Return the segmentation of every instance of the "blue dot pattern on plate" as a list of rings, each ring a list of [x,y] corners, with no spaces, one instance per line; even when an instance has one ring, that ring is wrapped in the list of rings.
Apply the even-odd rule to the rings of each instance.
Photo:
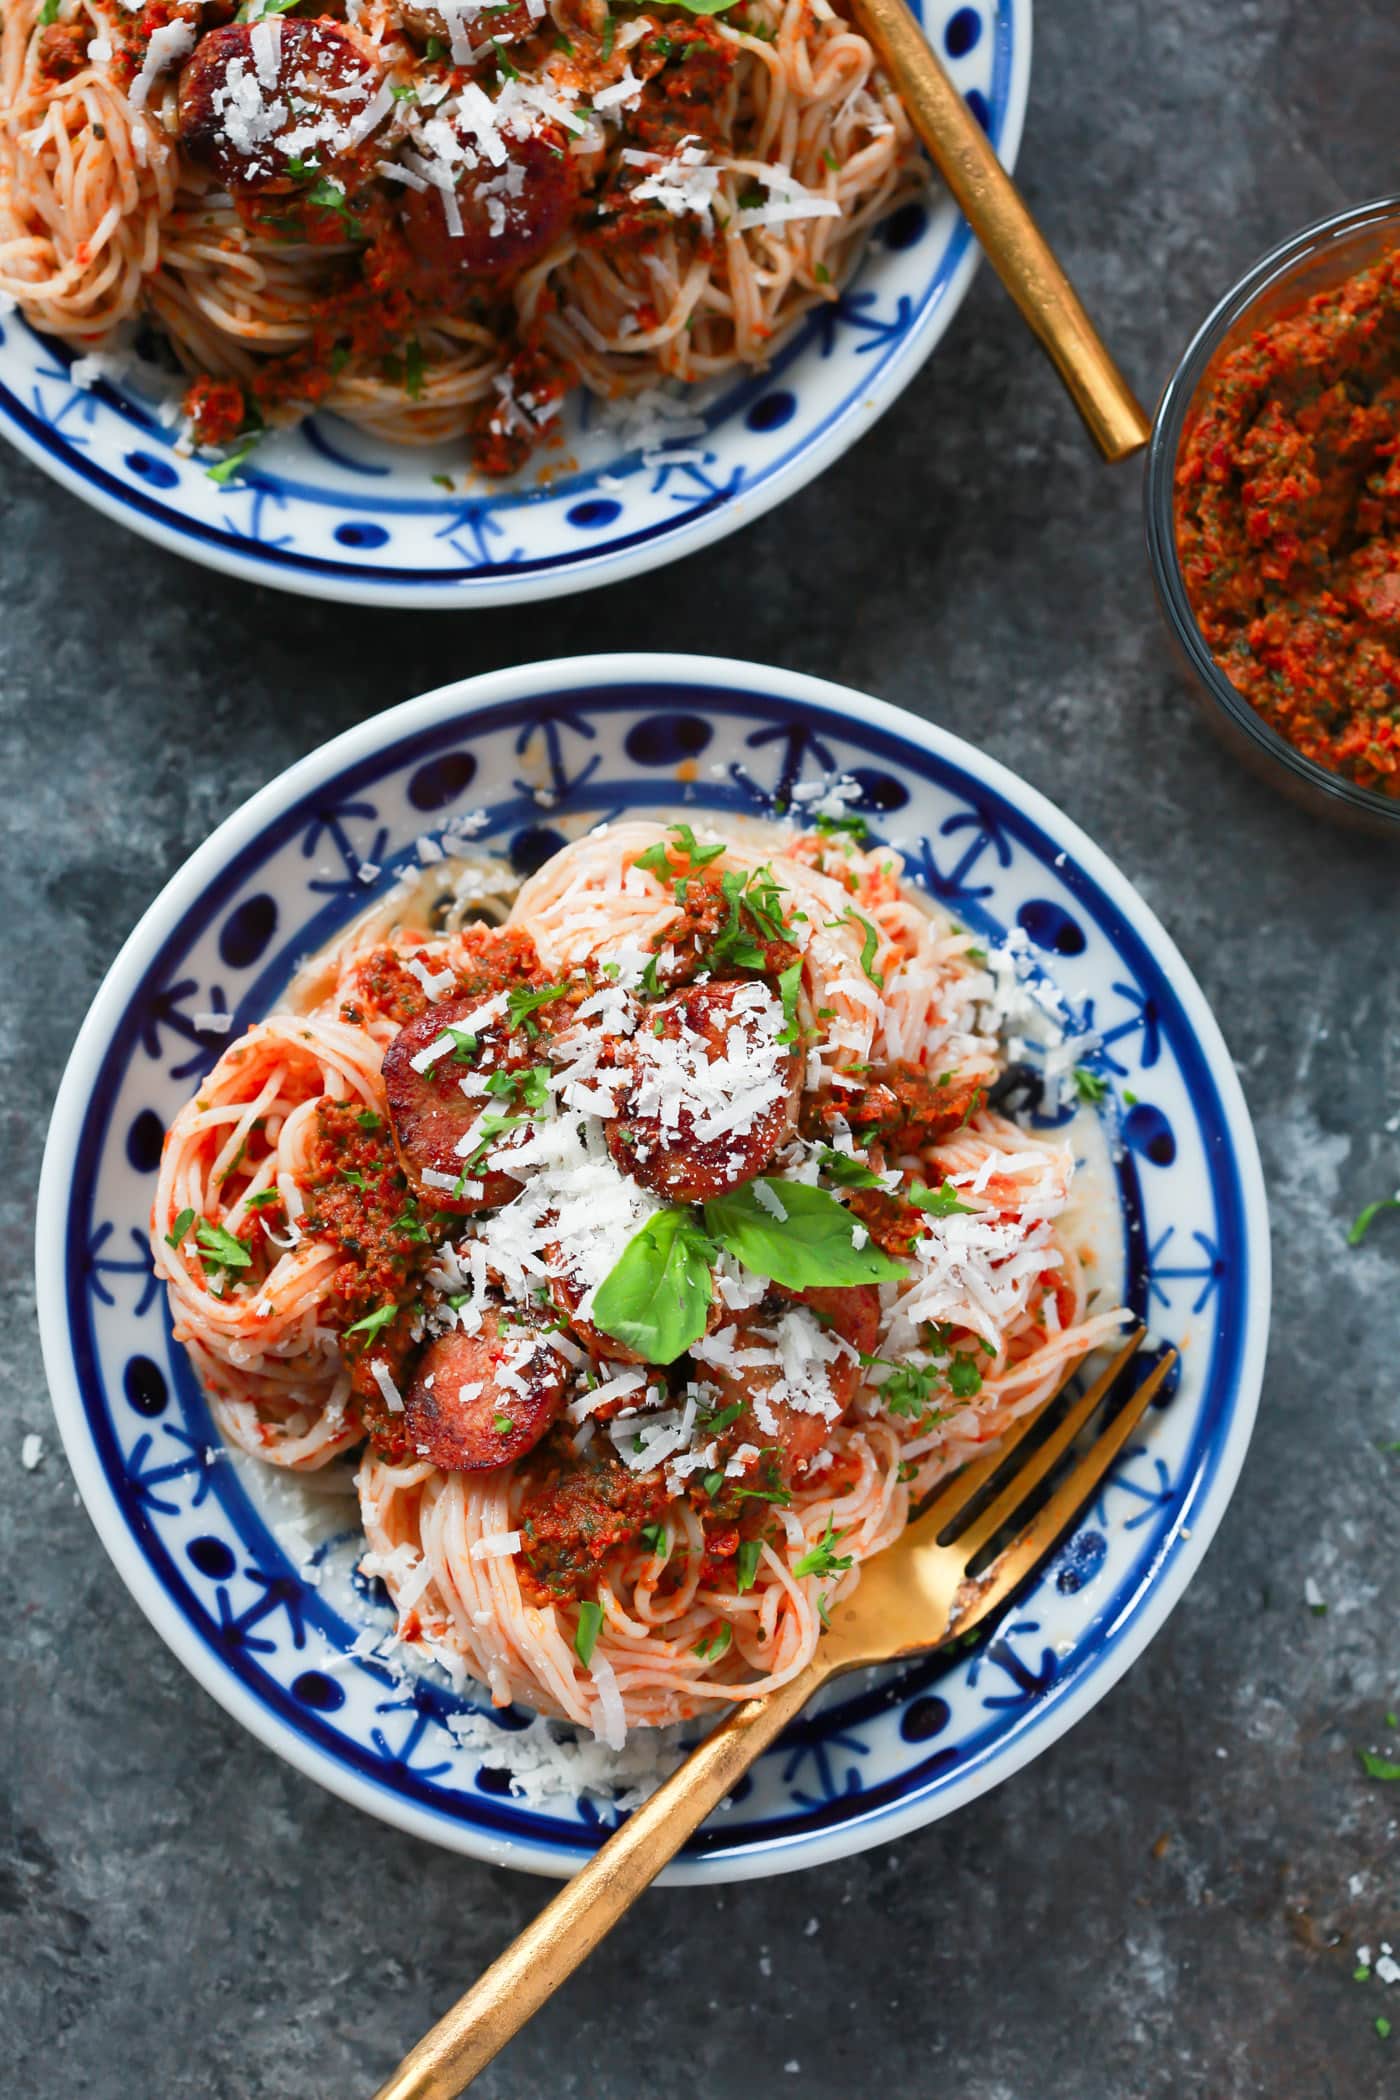
[[[408,798],[415,809],[428,814],[445,809],[467,790],[475,776],[477,763],[473,754],[466,751],[450,751],[425,763],[414,771],[408,784]]]
[[[318,1712],[327,1713],[336,1711],[344,1705],[346,1696],[343,1686],[332,1675],[313,1669],[301,1672],[293,1681],[292,1694],[304,1705]]]
[[[650,767],[672,765],[695,758],[705,750],[714,735],[710,725],[697,715],[653,715],[637,723],[628,731],[625,742],[626,756],[636,764]]]
[[[1129,1108],[1123,1122],[1123,1133],[1128,1145],[1156,1166],[1170,1166],[1176,1155],[1176,1147],[1170,1123],[1161,1110],[1151,1104],[1139,1102]]]
[[[225,1540],[214,1536],[202,1535],[192,1540],[187,1549],[189,1560],[200,1573],[218,1581],[227,1581],[235,1572],[237,1564],[236,1556]]]
[[[931,188],[925,201],[904,205],[871,244],[851,283],[804,318],[792,339],[778,342],[766,371],[721,379],[699,402],[705,428],[622,455],[599,418],[576,400],[561,418],[562,443],[515,484],[465,478],[462,443],[441,447],[441,457],[388,444],[328,413],[264,441],[246,472],[216,485],[201,460],[176,453],[178,426],[162,420],[155,402],[102,381],[86,389],[72,383],[73,352],[16,321],[0,336],[0,425],[39,460],[122,510],[132,526],[169,535],[183,552],[234,563],[239,573],[265,583],[290,581],[335,592],[361,584],[404,602],[478,602],[512,593],[512,585],[606,575],[623,562],[664,560],[767,501],[814,453],[860,423],[866,403],[890,400],[949,322],[968,283],[975,255],[966,226],[946,198]],[[1003,147],[1018,136],[1025,99],[1030,28],[1028,0],[924,0],[918,11],[934,48],[947,53],[969,102]]]
[[[339,545],[349,548],[375,550],[382,548],[388,543],[390,536],[389,531],[381,525],[371,522],[349,521],[336,526],[334,536]]]
[[[1017,915],[1017,923],[1038,948],[1066,959],[1083,953],[1086,944],[1084,932],[1073,915],[1058,904],[1042,899],[1033,899],[1023,905]]]
[[[976,48],[982,33],[982,19],[977,9],[970,6],[960,6],[947,23],[944,33],[944,48],[950,59],[961,60]]]
[[[140,481],[153,488],[167,490],[177,487],[180,475],[172,465],[141,450],[133,450],[125,455],[125,464]]]
[[[599,706],[577,693],[451,715],[317,792],[210,882],[155,955],[111,1049],[72,1171],[65,1289],[70,1329],[102,1374],[86,1390],[85,1413],[114,1522],[162,1572],[163,1593],[230,1680],[257,1700],[269,1726],[312,1744],[385,1803],[423,1813],[447,1840],[511,1841],[570,1862],[598,1842],[597,1810],[527,1806],[500,1787],[500,1761],[458,1742],[450,1727],[464,1700],[425,1677],[406,1695],[375,1662],[349,1652],[360,1629],[393,1623],[382,1583],[360,1579],[342,1603],[305,1581],[228,1461],[187,1358],[175,1347],[145,1247],[153,1116],[164,1124],[228,1042],[194,1023],[201,1011],[265,1012],[300,954],[343,925],[417,860],[415,841],[478,804],[486,814],[480,843],[529,873],[585,822],[680,809],[715,818],[788,806],[795,786],[834,770],[855,774],[875,837],[899,837],[913,878],[988,943],[1019,924],[1054,967],[1071,955],[1072,1029],[1092,1031],[1108,1126],[1125,1137],[1115,1166],[1133,1308],[1165,1339],[1192,1335],[1192,1374],[1152,1423],[1151,1447],[1132,1439],[1070,1548],[970,1654],[934,1659],[841,1693],[759,1764],[749,1792],[694,1841],[697,1864],[844,1828],[872,1838],[900,1805],[938,1798],[1098,1666],[1174,1538],[1179,1510],[1198,1507],[1230,1401],[1248,1278],[1232,1147],[1209,1073],[1167,978],[1120,911],[1020,810],[953,765],[836,711],[734,688],[609,686]],[[530,1721],[514,1708],[488,1718],[507,1733]]]
[[[158,1168],[162,1152],[165,1132],[161,1118],[151,1109],[143,1109],[132,1121],[127,1134],[127,1155],[131,1164],[138,1172],[151,1173]]]
[[[277,927],[278,913],[275,900],[265,893],[258,893],[241,902],[224,923],[219,936],[219,950],[222,960],[231,968],[244,969],[259,960],[269,944]]]
[[[123,1386],[128,1403],[136,1414],[147,1419],[159,1418],[168,1404],[169,1393],[164,1373],[151,1358],[138,1354],[129,1359],[123,1375]]]
[[[746,425],[751,431],[764,432],[776,430],[791,420],[797,406],[795,395],[784,389],[779,389],[765,395],[751,405],[746,414]]]

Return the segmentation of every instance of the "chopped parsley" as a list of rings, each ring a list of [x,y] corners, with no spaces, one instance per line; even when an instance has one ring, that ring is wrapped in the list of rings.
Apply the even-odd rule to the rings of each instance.
[[[501,42],[493,37],[488,40],[496,54],[499,71],[503,79],[516,82],[522,77],[520,72],[509,59]]]
[[[421,399],[424,391],[424,361],[422,348],[417,338],[412,338],[405,347],[403,389],[412,399]]]
[[[222,1227],[202,1220],[195,1227],[195,1237],[206,1272],[242,1270],[250,1266],[252,1257],[250,1248]]]
[[[539,1009],[565,996],[570,988],[566,984],[535,989],[514,986],[507,994],[509,1032],[514,1032],[524,1027],[529,1035],[538,1035],[539,1029],[533,1018]]]
[[[785,1046],[795,1043],[798,1039],[797,1003],[802,979],[802,964],[800,958],[779,973],[778,984],[784,1019],[784,1026],[777,1038],[778,1043]]]
[[[1363,1770],[1367,1777],[1386,1782],[1400,1781],[1400,1762],[1380,1756],[1370,1751],[1360,1750],[1357,1754]]]
[[[256,435],[249,438],[235,451],[206,470],[207,478],[221,486],[237,478],[259,441]]]
[[[760,1540],[745,1540],[740,1543],[737,1554],[736,1587],[738,1593],[742,1594],[752,1588],[755,1582],[762,1552],[762,1545]]]
[[[1074,1067],[1074,1081],[1076,1093],[1080,1102],[1090,1105],[1097,1105],[1105,1099],[1108,1091],[1106,1080],[1098,1073],[1083,1065]]]
[[[580,1605],[574,1644],[576,1652],[585,1667],[590,1665],[603,1618],[602,1608],[595,1600],[585,1600]]]
[[[723,841],[707,847],[700,845],[692,827],[687,823],[678,823],[670,826],[668,839],[659,841],[636,858],[634,865],[667,881],[672,879],[680,872],[669,857],[673,851],[681,854],[692,869],[702,869],[726,851]]]
[[[950,1390],[958,1398],[969,1398],[975,1396],[981,1389],[983,1381],[981,1371],[970,1356],[958,1355],[953,1357],[947,1369],[947,1382]]]
[[[663,1559],[669,1557],[670,1543],[668,1527],[665,1523],[659,1521],[641,1528],[641,1536],[653,1554]]]
[[[179,1248],[194,1222],[197,1214],[193,1208],[185,1208],[177,1216],[170,1231],[166,1236],[166,1243],[173,1248]]]
[[[945,1218],[955,1214],[975,1214],[975,1207],[961,1203],[958,1192],[946,1178],[939,1188],[934,1190],[917,1181],[909,1189],[909,1200],[916,1208],[934,1217]]]
[[[721,1626],[711,1639],[696,1644],[693,1651],[698,1658],[705,1662],[713,1662],[723,1655],[729,1647],[732,1637],[732,1629],[727,1624]]]
[[[366,1348],[383,1333],[396,1316],[399,1309],[396,1303],[390,1302],[371,1311],[344,1330],[345,1337],[363,1335]]]
[[[359,1128],[367,1134],[375,1134],[383,1128],[383,1120],[377,1111],[367,1108],[356,1113],[355,1120]]]
[[[1347,1246],[1355,1247],[1362,1242],[1377,1216],[1388,1210],[1400,1208],[1400,1192],[1398,1194],[1372,1202],[1356,1218],[1347,1235]]]
[[[823,1537],[793,1564],[793,1575],[799,1579],[810,1575],[823,1576],[848,1570],[853,1564],[853,1557],[837,1555],[833,1550],[846,1533],[833,1530],[833,1520],[829,1514]]]
[[[845,922],[854,924],[863,930],[864,936],[860,956],[861,967],[868,980],[881,989],[884,983],[884,974],[876,969],[875,960],[879,946],[879,934],[873,922],[858,913],[851,907],[842,915]]]
[[[515,1426],[511,1418],[503,1413],[497,1413],[493,1419],[493,1428],[498,1435],[504,1437],[510,1435],[513,1431]]]

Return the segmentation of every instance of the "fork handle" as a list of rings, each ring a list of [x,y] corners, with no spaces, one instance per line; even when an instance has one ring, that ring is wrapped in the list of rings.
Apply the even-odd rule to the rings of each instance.
[[[599,1849],[404,2059],[373,2100],[454,2100],[573,1972],[831,1673],[819,1655],[796,1677],[767,1696],[740,1704],[702,1741],[679,1768]]]
[[[1151,425],[983,131],[933,51],[906,0],[852,0],[857,23],[871,41],[918,134],[1008,292],[1051,359],[1105,460],[1116,463],[1141,449],[1150,439]]]

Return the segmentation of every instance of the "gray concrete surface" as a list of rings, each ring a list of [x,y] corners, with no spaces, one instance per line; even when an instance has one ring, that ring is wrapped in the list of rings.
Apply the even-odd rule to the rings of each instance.
[[[1241,1488],[1203,1572],[1157,1644],[1087,1722],[1004,1789],[923,1835],[790,1881],[652,1895],[477,2088],[486,2100],[747,2100],[758,2094],[984,2100],[1376,2100],[1400,2090],[1400,1989],[1352,1982],[1358,1943],[1400,1942],[1400,1789],[1363,1779],[1353,1754],[1400,1702],[1400,1474],[1395,1305],[1400,1229],[1390,1217],[1358,1253],[1343,1244],[1352,1214],[1400,1179],[1400,1001],[1392,852],[1315,826],[1219,754],[1170,670],[1140,545],[1138,473],[1098,467],[1040,356],[985,273],[931,366],[861,448],[778,513],[663,576],[550,606],[464,617],[359,614],[256,593],[158,554],[83,509],[14,457],[0,457],[5,822],[3,1263],[4,1793],[0,2089],[22,2100],[354,2100],[539,1904],[542,1885],[444,1856],[357,1816],[253,1743],[184,1675],[115,1580],[56,1455],[31,1476],[17,1462],[22,1431],[49,1427],[28,1272],[34,1186],[48,1105],[88,994],[142,906],[211,826],[275,770],[363,714],[467,671],[590,647],[722,648],[847,679],[969,735],[1048,792],[1112,852],[1173,930],[1216,1007],[1256,1114],[1273,1204],[1278,1300],[1264,1408]],[[1392,1],[1044,0],[1023,175],[1028,192],[1143,394],[1153,395],[1203,310],[1257,252],[1308,218],[1392,186],[1400,27]],[[1331,1608],[1304,1607],[1311,1574]]]

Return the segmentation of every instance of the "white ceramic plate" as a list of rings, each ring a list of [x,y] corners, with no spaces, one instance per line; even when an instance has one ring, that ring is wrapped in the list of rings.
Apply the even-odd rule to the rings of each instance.
[[[473,1854],[547,1873],[567,1873],[598,1840],[601,1812],[590,1799],[534,1809],[512,1798],[500,1763],[462,1747],[447,1724],[464,1703],[426,1675],[405,1689],[382,1665],[348,1653],[364,1626],[391,1627],[388,1603],[362,1587],[308,1586],[280,1538],[277,1505],[224,1453],[150,1270],[145,1238],[163,1127],[228,1039],[201,1031],[193,1016],[226,1008],[238,1030],[270,1008],[299,958],[349,922],[456,810],[485,809],[483,844],[527,870],[588,824],[624,811],[772,812],[799,779],[852,772],[877,835],[905,846],[914,878],[992,941],[1018,926],[1103,1047],[1097,1052],[1128,1301],[1183,1352],[1182,1378],[1050,1565],[973,1652],[846,1684],[788,1733],[671,1871],[675,1880],[720,1879],[793,1869],[898,1835],[972,1799],[1044,1749],[1096,1702],[1146,1644],[1185,1587],[1226,1507],[1248,1440],[1262,1372],[1269,1292],[1265,1205],[1253,1134],[1230,1060],[1201,994],[1161,925],[1101,852],[1039,794],[963,742],[857,693],[809,678],[714,659],[637,655],[567,661],[468,680],[369,720],[293,767],[232,816],[174,877],[127,942],[87,1017],[58,1095],[45,1162],[38,1223],[38,1292],[47,1369],[64,1442],[81,1491],[112,1559],[153,1623],[202,1684],[261,1739],[343,1797],[410,1831]],[[348,1567],[357,1545],[354,1524],[326,1553]]]
[[[395,448],[332,416],[318,416],[260,448],[240,483],[216,486],[201,463],[173,452],[173,433],[135,392],[72,385],[70,349],[35,333],[17,313],[0,320],[0,432],[59,482],[111,517],[166,548],[247,580],[320,597],[364,604],[455,607],[556,596],[651,569],[720,538],[792,494],[842,453],[904,389],[942,336],[969,286],[979,255],[965,222],[940,190],[905,207],[883,225],[841,301],[806,322],[764,373],[700,395],[708,430],[641,458],[569,409],[569,446],[577,471],[525,475],[519,482],[444,495],[431,476],[462,480],[462,447]],[[913,0],[931,37],[1010,168],[1019,146],[1029,86],[1032,0]]]

